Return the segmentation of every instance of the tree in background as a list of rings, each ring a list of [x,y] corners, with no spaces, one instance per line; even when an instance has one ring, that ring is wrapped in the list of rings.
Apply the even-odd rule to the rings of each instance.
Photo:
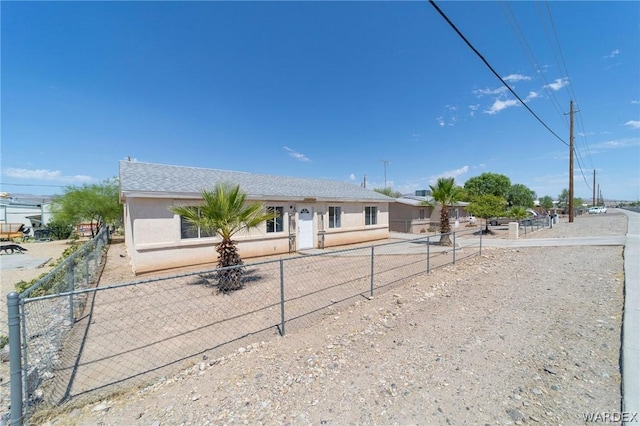
[[[440,216],[440,231],[441,235],[439,245],[451,246],[452,242],[449,234],[451,230],[449,220],[449,210],[454,204],[458,202],[462,194],[461,187],[455,185],[455,179],[451,177],[449,178],[439,178],[436,183],[436,185],[430,185],[431,195],[435,204],[441,207]],[[430,203],[423,203],[426,205],[433,205]]]
[[[509,209],[508,216],[515,219],[519,220],[524,219],[530,216],[530,213],[525,206],[516,206]]]
[[[568,209],[569,205],[569,190],[565,188],[558,197],[558,207],[564,210]]]
[[[558,207],[562,209],[567,213],[569,208],[569,193],[568,189],[563,189],[561,193],[558,197]],[[574,197],[573,201],[573,205],[574,209],[583,209],[584,200],[578,197],[578,198]]]
[[[505,213],[506,199],[500,196],[487,194],[473,197],[471,202],[467,207],[467,211],[477,217],[485,219],[485,228],[484,233],[486,234],[490,233],[488,226],[488,219],[492,217],[497,217],[501,216]]]
[[[66,225],[74,226],[81,223],[90,223],[92,237],[106,225],[118,225],[122,223],[122,210],[119,200],[119,186],[116,177],[99,184],[83,185],[82,187],[70,186],[64,189],[64,195],[52,198],[52,211],[53,221],[62,228]]]
[[[478,176],[469,179],[464,183],[464,188],[468,193],[470,197],[475,197],[485,195],[492,195],[507,198],[507,194],[511,186],[511,181],[507,176],[500,174],[485,172]]]
[[[539,199],[540,207],[548,211],[554,208],[553,198],[547,195],[542,197]]]
[[[385,188],[375,188],[374,191],[385,195],[394,198],[399,198],[403,195],[399,192],[394,190],[390,187],[387,187]]]
[[[217,268],[224,268],[242,265],[243,262],[238,252],[236,242],[231,238],[239,232],[255,228],[265,221],[278,217],[275,212],[266,212],[261,202],[247,202],[245,192],[241,190],[239,185],[219,183],[213,191],[203,190],[201,194],[204,202],[199,206],[179,206],[169,208],[172,212],[183,217],[191,226],[212,235],[218,235],[223,240],[216,244],[216,250],[219,256]],[[217,274],[219,291],[226,293],[243,288],[242,276],[244,272],[243,267],[225,269]]]
[[[70,237],[74,230],[74,224],[70,223],[52,220],[47,223],[47,228],[50,232],[54,239],[58,240],[62,240],[67,239]]]
[[[530,189],[526,186],[522,184],[514,184],[507,190],[506,198],[508,205],[513,207],[518,206],[526,208],[530,208],[534,206],[536,196],[535,192]]]

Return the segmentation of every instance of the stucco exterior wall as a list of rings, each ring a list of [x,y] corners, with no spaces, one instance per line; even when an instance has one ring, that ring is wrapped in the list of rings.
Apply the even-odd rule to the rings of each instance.
[[[298,214],[300,205],[312,209],[313,215],[313,247],[321,247],[323,240],[325,247],[371,241],[388,238],[388,203],[339,202],[333,203],[319,202],[264,201],[264,205],[283,207],[283,232],[267,233],[266,223],[261,224],[259,228],[235,236],[242,259],[287,253],[297,250],[298,234]],[[219,237],[195,238],[181,239],[180,217],[170,212],[170,207],[176,205],[200,205],[200,200],[181,200],[145,198],[127,198],[125,202],[125,241],[130,258],[132,268],[135,273],[141,273],[192,265],[207,264],[214,267],[218,259],[214,244],[219,241]],[[328,228],[328,206],[340,206],[342,211],[340,228]],[[364,211],[366,206],[375,206],[378,210],[376,225],[365,225]]]
[[[433,224],[434,208],[427,206],[418,206],[405,204],[396,202],[391,204],[389,207],[389,228],[391,231],[408,233],[424,233],[429,231]],[[424,218],[420,220],[420,211],[424,210]]]

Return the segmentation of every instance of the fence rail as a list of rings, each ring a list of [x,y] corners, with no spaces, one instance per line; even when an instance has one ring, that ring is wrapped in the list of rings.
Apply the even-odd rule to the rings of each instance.
[[[409,278],[481,253],[482,243],[472,229],[449,234],[453,247],[439,245],[440,236],[412,236],[408,239],[373,245],[247,264],[237,267],[207,270],[100,287],[95,276],[101,262],[96,258],[102,250],[92,250],[93,255],[77,255],[51,273],[66,271],[66,281],[57,277],[51,291],[35,296],[37,285],[20,295],[9,295],[10,346],[22,348],[21,358],[14,359],[18,376],[12,378],[12,420],[18,424],[38,410],[59,405],[71,400],[94,400],[121,389],[153,382],[208,359],[214,359],[239,349],[307,326],[343,307],[394,287]],[[239,291],[219,292],[218,283],[224,273],[234,269],[239,270]],[[22,385],[21,390],[13,389],[14,381]]]

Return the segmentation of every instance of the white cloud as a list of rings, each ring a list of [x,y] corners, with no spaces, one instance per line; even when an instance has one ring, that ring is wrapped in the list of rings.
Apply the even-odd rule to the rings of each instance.
[[[560,79],[556,79],[554,82],[544,86],[545,88],[549,88],[555,91],[557,91],[569,84],[569,79],[567,78],[562,78]]]
[[[494,89],[477,89],[472,91],[472,93],[478,97],[481,97],[487,95],[496,95],[501,94],[508,90],[505,86],[501,86],[501,87]]]
[[[67,183],[82,182],[87,182],[96,180],[90,176],[83,175],[65,176],[58,170],[55,171],[43,169],[38,169],[8,168],[3,170],[3,175],[14,178],[63,182]]]
[[[631,120],[627,122],[626,121],[625,126],[629,126],[635,129],[640,129],[640,121],[638,120]]]
[[[442,115],[436,118],[436,120],[441,127],[448,126],[453,126],[457,123],[459,119],[455,114],[458,108],[458,107],[451,105],[444,105],[444,111]]]
[[[539,97],[540,96],[537,92],[533,91],[530,91],[528,95],[525,99],[525,102],[527,102],[531,100]]]
[[[474,105],[469,105],[470,113],[469,113],[471,117],[475,116],[475,113],[480,107],[479,103]]]
[[[617,56],[620,52],[620,50],[619,49],[615,49],[608,55],[603,56],[603,59],[611,59]]]
[[[356,179],[356,175],[353,173],[352,172],[349,176],[349,181],[350,179],[352,181]]]
[[[295,151],[284,145],[283,149],[288,152],[288,155],[293,158],[297,159],[298,161],[307,162],[311,160],[305,155],[301,153]]]
[[[633,100],[629,102],[632,104],[640,104],[640,101],[636,100]]]
[[[640,140],[636,138],[624,138],[622,139],[610,140],[589,145],[589,148],[592,154],[597,153],[604,150],[619,149],[634,147],[640,146]]]
[[[466,165],[462,167],[457,169],[446,171],[443,172],[437,175],[432,176],[428,179],[430,184],[434,184],[437,182],[438,178],[444,178],[451,177],[456,178],[465,174],[469,171],[470,167]]]
[[[504,80],[508,82],[526,81],[531,80],[531,77],[522,75],[520,74],[511,74],[502,78]]]
[[[484,112],[488,114],[493,115],[507,108],[520,105],[518,101],[513,99],[505,100],[496,99],[493,104],[489,109],[484,111]]]

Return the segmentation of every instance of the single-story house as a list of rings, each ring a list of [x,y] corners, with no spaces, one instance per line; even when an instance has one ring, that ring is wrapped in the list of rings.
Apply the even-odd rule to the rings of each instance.
[[[393,202],[389,204],[389,227],[390,231],[409,233],[425,233],[432,232],[439,229],[440,225],[440,215],[441,207],[423,190],[418,190],[415,195],[404,195]],[[465,208],[469,203],[463,202],[458,202],[455,206],[451,207],[450,218],[454,224],[457,219],[459,223],[468,220],[468,214]]]
[[[347,182],[257,174],[252,173],[127,161],[121,161],[119,167],[120,199],[124,207],[124,228],[125,242],[134,274],[185,266],[216,263],[218,257],[213,245],[220,240],[218,236],[209,236],[189,226],[181,217],[170,211],[171,206],[186,205],[196,206],[202,203],[201,193],[202,189],[213,190],[218,183],[225,182],[238,185],[247,195],[248,200],[262,202],[266,209],[278,212],[278,218],[263,223],[259,228],[234,235],[241,257],[248,258],[294,252],[305,249],[320,248],[379,240],[389,238],[389,204],[393,199],[384,195]]]

